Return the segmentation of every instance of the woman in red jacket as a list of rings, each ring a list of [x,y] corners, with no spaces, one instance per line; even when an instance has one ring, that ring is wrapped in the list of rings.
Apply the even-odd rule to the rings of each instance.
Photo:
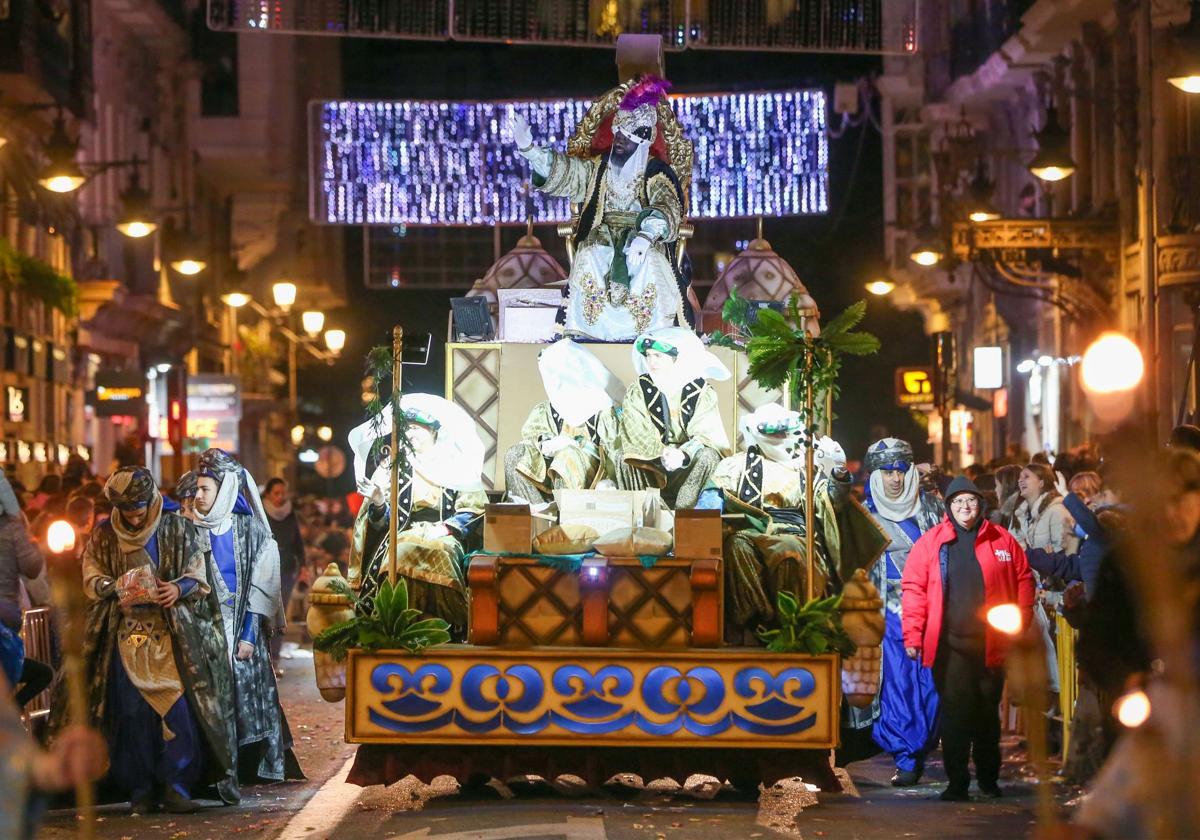
[[[902,602],[904,642],[907,654],[932,670],[941,705],[941,733],[944,761],[949,783],[941,798],[948,801],[967,801],[970,778],[968,763],[973,751],[978,787],[985,796],[1000,796],[999,704],[1004,680],[1003,666],[1010,638],[988,626],[985,615],[992,606],[1014,602],[1021,608],[1023,627],[1031,621],[1035,595],[1033,579],[1024,552],[1009,531],[982,518],[983,498],[971,480],[958,476],[945,493],[949,514],[943,522],[926,532],[911,549],[902,577]]]

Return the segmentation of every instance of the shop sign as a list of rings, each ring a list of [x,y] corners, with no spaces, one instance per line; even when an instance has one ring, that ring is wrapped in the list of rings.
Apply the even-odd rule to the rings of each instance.
[[[146,383],[143,375],[136,371],[99,372],[95,378],[96,386],[91,399],[97,416],[106,417],[131,416],[140,416],[145,395]]]
[[[8,385],[5,389],[5,415],[8,422],[15,423],[23,423],[27,421],[28,417],[29,389]]]
[[[998,346],[980,346],[973,349],[973,368],[974,388],[978,390],[989,390],[1001,388],[1004,383],[1003,348]]]
[[[933,386],[933,369],[928,367],[902,367],[896,369],[896,402],[899,407],[922,411],[928,411],[934,409]]]
[[[213,447],[221,448],[236,453],[239,449],[238,429],[241,416],[240,383],[238,378],[214,374],[196,374],[189,376],[187,383],[187,436],[189,440],[184,448],[190,451],[200,452]]]

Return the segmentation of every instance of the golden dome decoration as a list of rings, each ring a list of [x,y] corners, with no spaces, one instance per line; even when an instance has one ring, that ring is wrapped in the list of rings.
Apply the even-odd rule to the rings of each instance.
[[[565,281],[567,275],[558,261],[543,248],[541,242],[532,232],[532,225],[528,225],[526,233],[512,250],[500,257],[467,293],[467,297],[481,295],[488,298],[493,307],[498,304],[497,290],[502,289],[525,288],[538,288],[557,285]]]
[[[748,300],[786,301],[794,294],[799,294],[799,308],[819,309],[795,271],[762,236],[762,220],[759,218],[757,236],[746,248],[728,263],[707,295],[703,309],[703,320],[705,332],[720,327],[722,309],[732,290],[736,290],[738,296]]]

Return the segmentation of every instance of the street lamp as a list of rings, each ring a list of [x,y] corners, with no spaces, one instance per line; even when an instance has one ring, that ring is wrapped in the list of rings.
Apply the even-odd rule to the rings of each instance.
[[[297,294],[297,288],[295,284],[290,282],[282,281],[273,284],[272,289],[273,300],[276,306],[287,312],[295,302]]]
[[[1035,135],[1039,151],[1028,167],[1029,171],[1040,180],[1048,182],[1057,182],[1072,175],[1076,167],[1069,150],[1070,140],[1070,133],[1062,128],[1058,120],[1057,109],[1052,106],[1047,108],[1045,124]]]
[[[154,232],[158,226],[155,221],[151,206],[151,195],[140,184],[136,163],[128,185],[120,195],[121,205],[121,214],[116,225],[118,231],[130,238],[143,238]]]
[[[323,442],[331,442],[333,435],[333,431],[331,427],[327,425],[322,425],[317,428],[317,437]]]
[[[996,211],[991,201],[994,191],[994,183],[987,176],[983,159],[981,157],[977,162],[976,174],[968,186],[967,191],[968,197],[967,216],[969,220],[976,223],[990,221],[1000,218],[1000,213]]]
[[[62,194],[72,192],[80,188],[87,179],[75,159],[77,152],[77,141],[72,140],[67,136],[64,118],[60,115],[55,118],[52,134],[44,146],[47,162],[38,173],[38,183],[49,191]]]
[[[1191,14],[1188,24],[1181,29],[1175,38],[1179,53],[1169,73],[1168,82],[1183,92],[1190,94],[1200,93],[1200,2],[1194,0],[1191,4]]]
[[[251,301],[251,296],[241,291],[233,291],[222,295],[222,301],[233,309],[237,309],[243,307]]]
[[[327,349],[334,354],[340,353],[344,348],[346,340],[346,331],[339,329],[325,330],[324,337]]]
[[[293,426],[290,432],[291,441],[295,446],[299,447],[304,441],[306,431],[303,425],[298,424]]]
[[[870,293],[877,296],[885,296],[891,293],[895,287],[895,283],[889,279],[885,278],[879,278],[865,284],[866,290]]]
[[[313,339],[317,338],[321,333],[324,326],[325,316],[322,311],[314,310],[310,310],[302,313],[301,319],[302,327],[309,337]]]
[[[169,263],[170,267],[181,275],[192,276],[199,274],[207,268],[207,261],[204,256],[205,248],[198,238],[189,229],[173,237],[170,244],[173,255]]]

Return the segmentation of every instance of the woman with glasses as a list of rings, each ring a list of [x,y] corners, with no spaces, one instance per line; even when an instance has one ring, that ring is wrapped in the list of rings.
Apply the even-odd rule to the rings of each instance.
[[[1031,621],[1035,594],[1032,574],[1023,551],[1010,532],[984,519],[982,494],[968,478],[958,477],[950,484],[946,496],[949,517],[918,540],[909,555],[902,578],[904,641],[907,655],[932,669],[940,701],[943,756],[949,785],[940,797],[947,802],[969,800],[969,761],[973,756],[979,790],[988,797],[1000,796],[999,704],[1004,680],[1003,665],[1011,638],[987,626],[987,611],[998,604],[1018,604],[1024,627]]]

